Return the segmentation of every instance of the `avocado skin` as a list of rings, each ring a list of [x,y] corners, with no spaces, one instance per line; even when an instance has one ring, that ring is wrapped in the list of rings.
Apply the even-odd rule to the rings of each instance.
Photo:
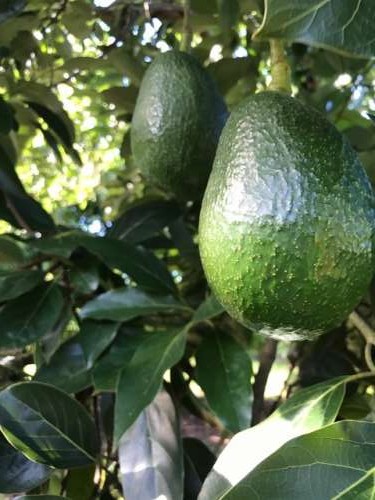
[[[217,298],[232,316],[245,325],[274,338],[289,340],[312,339],[342,322],[358,303],[369,285],[373,274],[373,245],[375,213],[374,194],[364,170],[350,144],[321,114],[290,97],[276,92],[264,92],[248,98],[233,111],[222,133],[212,171],[204,197],[200,216],[199,239],[201,257],[207,279]]]
[[[131,146],[134,159],[144,176],[178,198],[184,199],[201,199],[203,195],[213,163],[220,134],[228,115],[226,106],[216,87],[214,82],[198,61],[186,53],[175,51],[170,51],[157,56],[145,73],[138,96],[133,116],[131,132]]]

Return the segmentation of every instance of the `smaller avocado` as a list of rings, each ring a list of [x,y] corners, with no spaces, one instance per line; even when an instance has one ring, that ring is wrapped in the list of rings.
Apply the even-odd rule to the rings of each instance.
[[[219,138],[228,115],[226,106],[210,76],[196,59],[187,53],[172,50],[157,56],[145,73],[138,96],[133,116],[131,132],[131,146],[134,160],[146,178],[177,198],[185,200],[202,199],[214,159]]]

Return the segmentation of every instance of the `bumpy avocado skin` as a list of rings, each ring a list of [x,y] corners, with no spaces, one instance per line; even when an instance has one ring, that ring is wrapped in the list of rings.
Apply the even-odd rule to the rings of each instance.
[[[209,283],[218,299],[232,316],[242,323],[272,337],[287,340],[311,339],[342,322],[359,302],[371,280],[373,272],[373,244],[375,213],[374,194],[363,168],[349,143],[322,115],[290,97],[276,92],[265,92],[249,97],[233,111],[223,131],[212,171],[205,194],[200,217],[199,240],[202,262]]]
[[[131,146],[135,161],[146,178],[173,194],[178,198],[187,199],[198,199],[202,197],[213,163],[220,134],[228,116],[226,106],[209,74],[204,69],[193,57],[183,52],[169,51],[158,56],[147,69],[141,85],[133,116],[131,132]]]

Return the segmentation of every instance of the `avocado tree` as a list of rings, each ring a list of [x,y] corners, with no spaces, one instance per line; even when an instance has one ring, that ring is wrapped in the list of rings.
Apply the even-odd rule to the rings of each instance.
[[[372,0],[152,0],[0,0],[0,498],[66,498],[74,500],[121,498],[129,500],[300,499],[369,499],[375,496],[375,317],[372,279],[374,264],[374,195],[370,182],[375,182],[375,11]],[[279,221],[303,212],[303,216],[292,230],[280,228]],[[249,239],[248,224],[258,224],[262,232]],[[286,325],[288,336],[276,334]]]

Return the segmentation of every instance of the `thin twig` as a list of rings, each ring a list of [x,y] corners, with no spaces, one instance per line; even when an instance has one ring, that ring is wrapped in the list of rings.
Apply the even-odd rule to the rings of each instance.
[[[373,345],[375,345],[375,332],[359,314],[355,311],[353,311],[349,316],[349,318],[352,323],[359,331],[365,339],[367,343],[369,343]]]

